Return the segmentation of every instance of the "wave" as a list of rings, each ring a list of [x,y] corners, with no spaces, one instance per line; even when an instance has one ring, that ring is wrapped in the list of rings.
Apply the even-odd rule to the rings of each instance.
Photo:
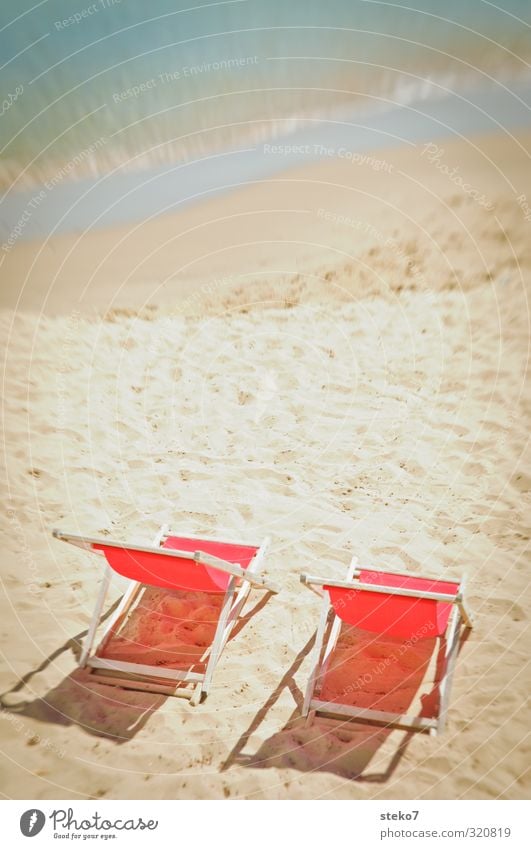
[[[370,92],[349,89],[344,81],[336,80],[332,85],[293,92],[269,91],[270,103],[266,115],[256,109],[257,90],[232,91],[232,108],[221,108],[214,97],[208,109],[188,108],[184,119],[179,105],[168,105],[154,110],[152,117],[143,111],[128,110],[128,132],[109,132],[108,122],[92,120],[90,133],[80,129],[77,134],[71,133],[62,143],[59,139],[45,157],[34,153],[26,147],[0,160],[0,186],[5,190],[26,190],[46,184],[49,188],[70,180],[96,179],[117,170],[128,172],[149,170],[161,165],[184,163],[225,150],[250,147],[292,135],[316,123],[364,121],[372,114],[415,104],[416,108],[454,93],[472,91],[478,82],[478,75],[446,72],[436,76],[422,76],[406,73],[380,78]],[[518,74],[487,83],[491,90],[506,85],[510,92],[517,82],[531,79],[530,75]],[[171,132],[172,122],[158,123],[161,112],[176,116],[173,125],[183,131],[175,136]]]

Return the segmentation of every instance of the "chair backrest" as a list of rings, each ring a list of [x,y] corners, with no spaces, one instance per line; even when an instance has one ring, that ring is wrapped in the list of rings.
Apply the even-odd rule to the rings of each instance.
[[[452,607],[451,603],[359,589],[354,582],[352,589],[339,588],[325,585],[324,589],[329,592],[331,602],[337,615],[346,622],[366,630],[388,636],[423,639],[439,636],[445,632]],[[367,570],[360,570],[359,579],[361,583],[401,588],[423,592],[437,592],[455,596],[459,587],[459,583]]]
[[[216,593],[224,593],[231,577],[228,573],[216,568],[184,558],[166,556],[156,551],[148,552],[135,549],[134,545],[127,547],[97,542],[92,544],[92,548],[103,552],[110,566],[120,575],[147,585],[171,589],[178,589]],[[258,547],[214,541],[171,536],[166,539],[162,548],[193,552],[199,550],[233,563],[239,563],[242,568],[246,569],[258,551]]]

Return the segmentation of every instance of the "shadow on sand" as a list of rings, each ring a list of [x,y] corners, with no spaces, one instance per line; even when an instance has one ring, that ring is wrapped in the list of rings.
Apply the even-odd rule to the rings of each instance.
[[[288,768],[306,772],[325,771],[350,780],[378,783],[385,783],[391,778],[412,740],[418,732],[318,716],[308,722],[301,717],[303,695],[295,680],[296,674],[315,642],[313,637],[300,652],[273,692],[256,714],[224,762],[222,772],[236,765],[255,768]],[[410,712],[422,716],[436,716],[439,706],[439,686],[444,666],[444,641],[428,638],[400,653],[401,639],[383,638],[344,624],[322,681],[317,683],[321,698],[365,708],[402,713]],[[282,729],[264,742],[251,754],[244,753],[251,737],[258,733],[269,712],[287,688],[296,702],[296,708]],[[433,678],[426,693],[420,692],[429,667],[433,670]],[[385,664],[385,658],[398,656],[401,660]],[[462,637],[460,649],[468,635],[466,631]],[[386,744],[385,751],[378,751]]]
[[[13,687],[0,695],[0,710],[11,715],[30,718],[41,722],[64,726],[77,725],[90,734],[111,740],[120,745],[131,739],[146,725],[152,714],[162,706],[169,697],[176,705],[179,701],[170,696],[114,686],[96,681],[88,669],[77,668],[43,696],[38,698],[24,699],[23,692],[28,689],[34,677],[45,670],[64,653],[71,652],[78,662],[83,641],[87,633],[86,629],[67,641],[48,656],[34,669],[22,676]],[[232,640],[267,603],[270,594],[266,594],[236,623],[230,638]],[[112,614],[118,605],[118,600],[101,618],[100,625]]]

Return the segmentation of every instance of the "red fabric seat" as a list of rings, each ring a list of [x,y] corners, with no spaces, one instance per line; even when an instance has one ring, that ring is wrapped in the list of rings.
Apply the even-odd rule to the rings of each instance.
[[[165,556],[156,552],[144,552],[134,548],[102,544],[94,544],[93,549],[102,551],[111,567],[122,576],[147,585],[171,589],[179,589],[224,594],[231,576],[227,573],[207,565],[183,558]],[[193,552],[199,550],[233,563],[237,563],[246,570],[258,550],[257,547],[214,541],[171,536],[166,539],[162,548]]]
[[[339,588],[325,585],[324,589],[328,591],[335,612],[343,621],[366,630],[384,635],[398,637],[424,639],[442,635],[446,629],[451,610],[452,604],[440,601],[373,592],[369,590],[357,589],[354,584],[352,589]],[[368,570],[360,570],[359,579],[362,583],[404,588],[422,592],[427,591],[455,595],[459,587],[459,583],[400,575]]]

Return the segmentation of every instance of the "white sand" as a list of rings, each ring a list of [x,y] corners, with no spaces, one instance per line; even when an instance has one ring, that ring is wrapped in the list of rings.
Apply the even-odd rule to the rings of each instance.
[[[529,638],[529,400],[525,385],[529,340],[528,282],[531,265],[529,226],[515,197],[531,189],[520,139],[479,139],[446,145],[445,159],[492,200],[492,212],[478,205],[414,150],[386,151],[392,173],[329,162],[133,230],[58,239],[47,245],[19,245],[4,261],[2,332],[5,340],[4,442],[8,499],[4,514],[2,636],[6,661],[2,675],[2,793],[13,798],[522,798],[525,794]],[[51,539],[51,527],[149,542],[164,521],[178,531],[221,533],[254,539],[270,534],[275,542],[264,566],[283,592],[260,607],[261,593],[253,592],[248,608],[259,608],[227,646],[205,705],[95,685],[76,669],[75,640],[86,629],[97,591],[101,560]],[[363,726],[317,722],[308,729],[298,719],[320,602],[299,584],[298,574],[309,570],[340,577],[353,551],[364,563],[454,577],[469,570],[469,599],[478,620],[458,659],[446,735],[436,738]],[[379,655],[371,640],[353,679]],[[209,224],[223,211],[228,221]],[[186,226],[200,229],[178,238]]]

